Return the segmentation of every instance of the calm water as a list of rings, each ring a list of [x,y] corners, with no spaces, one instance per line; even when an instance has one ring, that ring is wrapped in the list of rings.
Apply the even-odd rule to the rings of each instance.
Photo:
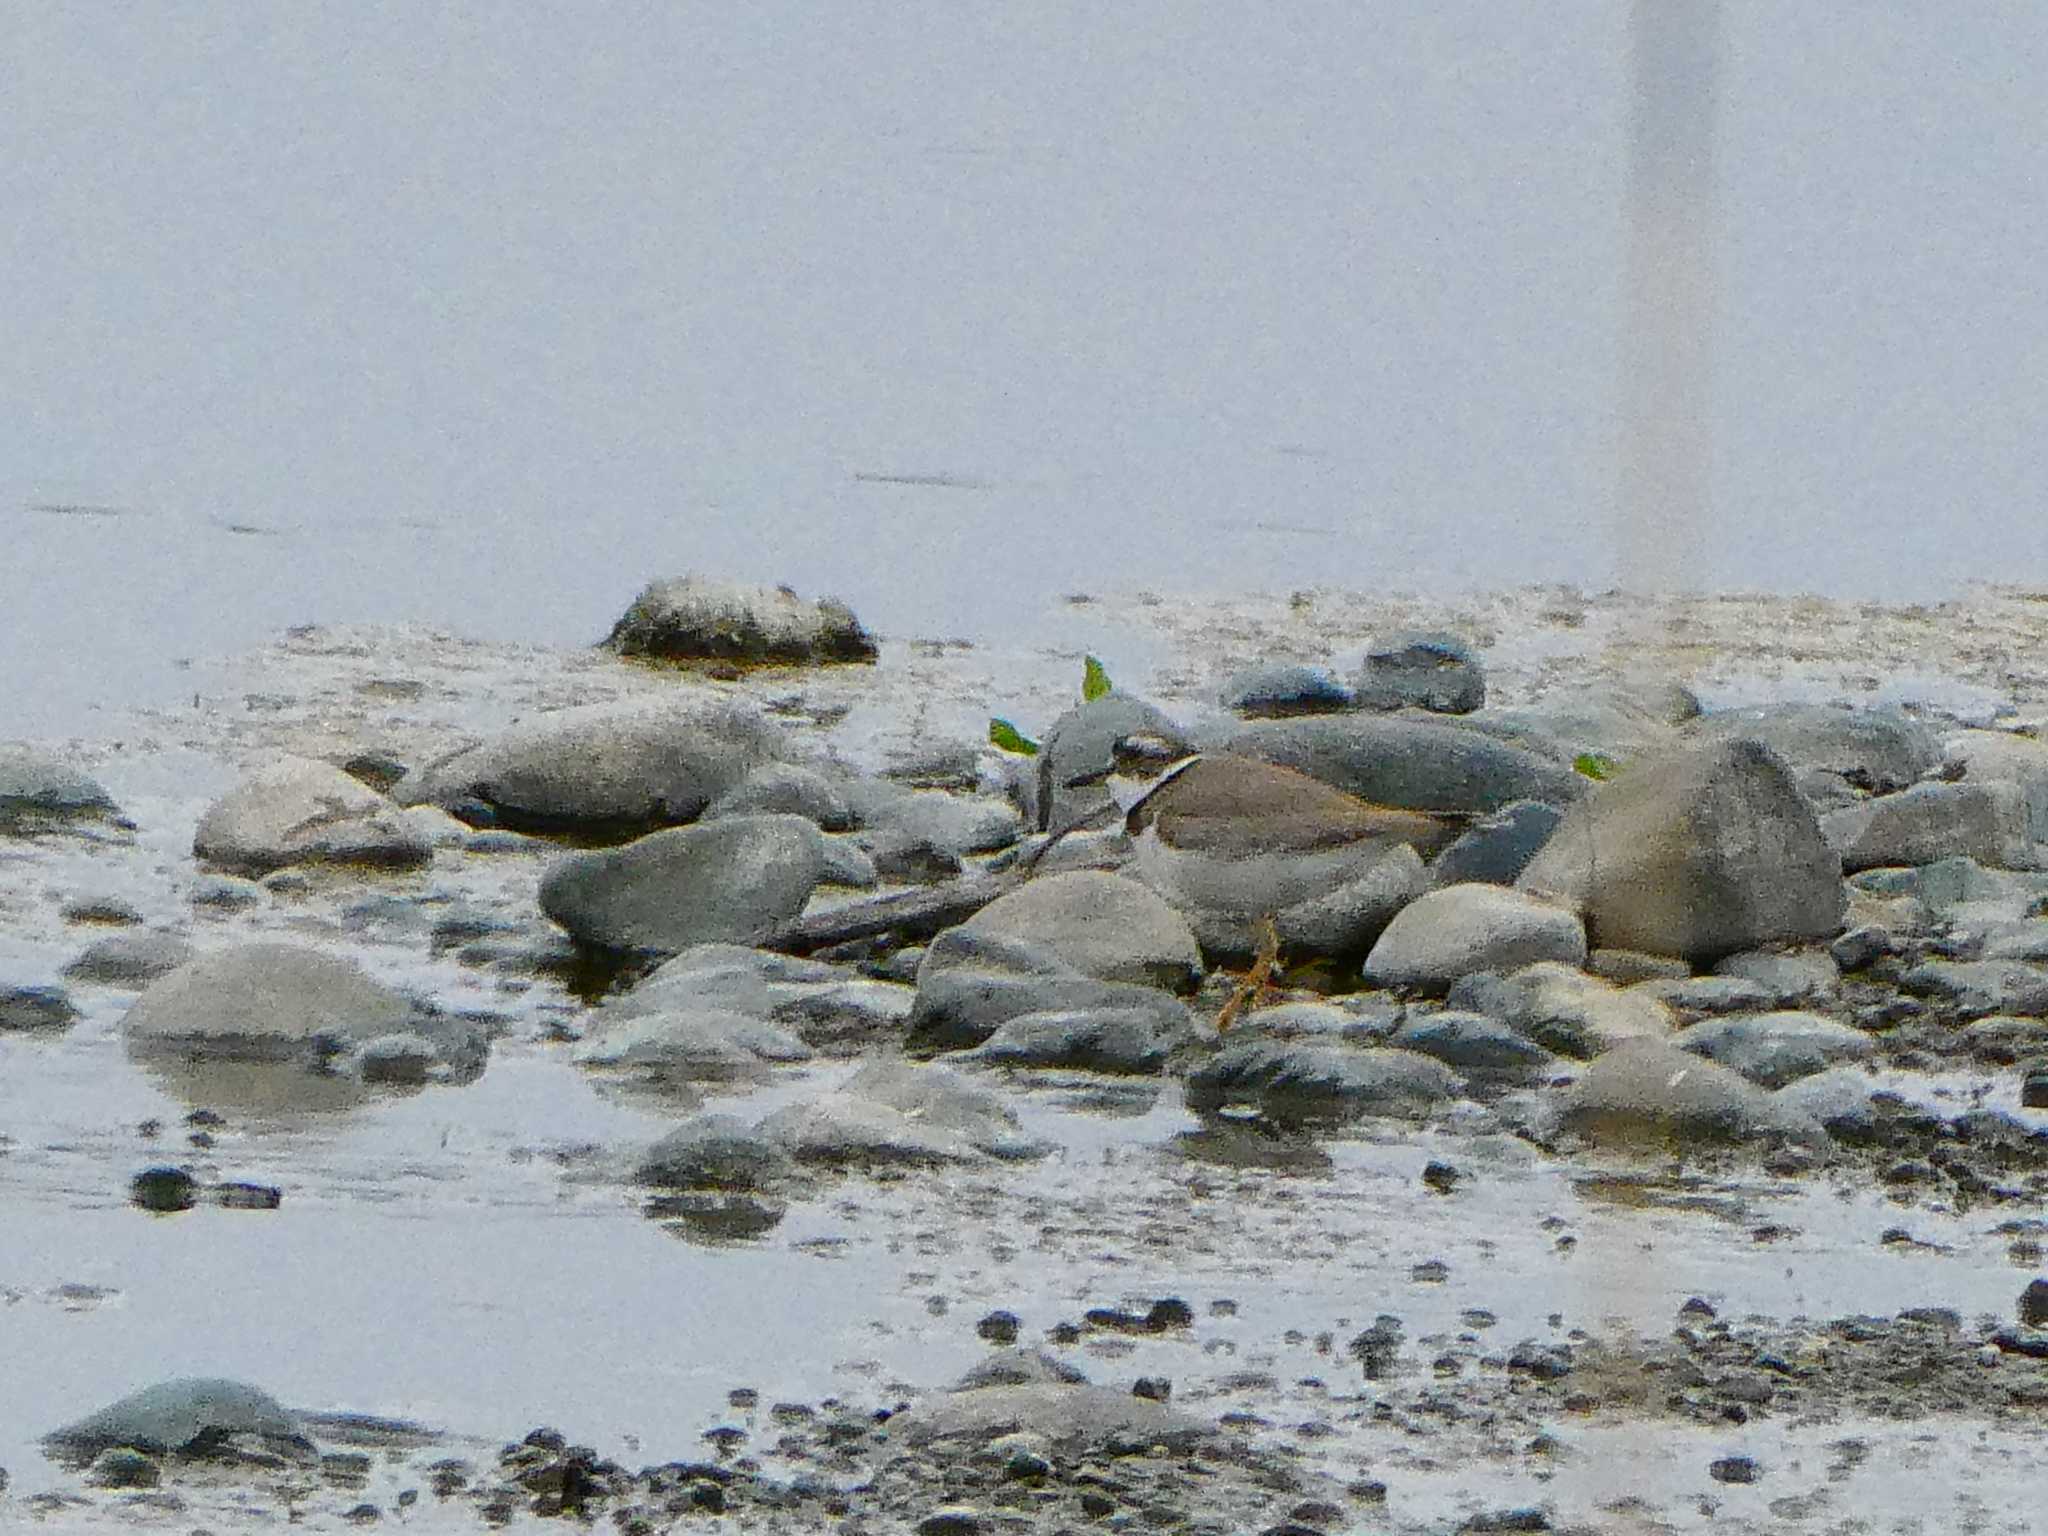
[[[254,22],[243,7],[63,7],[12,18],[0,61],[3,348],[0,360],[0,734],[85,729],[91,701],[174,694],[178,655],[244,646],[295,621],[419,617],[485,636],[577,641],[599,634],[645,578],[691,567],[841,593],[892,634],[1013,632],[1064,590],[1611,582],[1628,82],[1626,4],[1297,6],[1284,21],[1226,3],[969,6],[642,7],[609,15],[357,5]],[[2048,230],[2036,85],[2048,63],[2048,13],[2031,4],[1895,5],[1845,28],[1821,13],[1730,0],[1722,71],[1713,528],[1700,537],[1699,581],[1908,596],[2044,570],[2048,319],[2030,295]]]

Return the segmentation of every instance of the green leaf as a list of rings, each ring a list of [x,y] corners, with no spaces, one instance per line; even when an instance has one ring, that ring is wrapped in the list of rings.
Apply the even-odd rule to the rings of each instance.
[[[1576,772],[1595,781],[1604,781],[1612,777],[1618,770],[1620,765],[1613,759],[1602,753],[1589,752],[1580,754],[1574,759],[1573,766]]]
[[[1084,677],[1082,687],[1083,702],[1092,702],[1110,693],[1113,686],[1104,666],[1096,657],[1089,655],[1084,658]]]
[[[991,744],[1004,751],[1028,756],[1038,754],[1039,744],[1021,733],[1010,721],[1000,718],[991,718],[988,735]]]

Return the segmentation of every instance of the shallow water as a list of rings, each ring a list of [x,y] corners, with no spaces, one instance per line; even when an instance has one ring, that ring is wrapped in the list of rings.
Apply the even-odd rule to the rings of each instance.
[[[1097,1108],[1076,1081],[1018,1082],[1012,1101],[1058,1152],[1044,1164],[828,1183],[757,1240],[711,1247],[671,1235],[613,1175],[618,1160],[658,1136],[677,1110],[599,1089],[546,1034],[579,1011],[556,979],[434,954],[429,925],[456,907],[519,919],[530,936],[541,858],[440,852],[430,870],[396,876],[322,875],[231,917],[194,912],[190,834],[203,807],[263,751],[382,744],[423,752],[543,706],[673,688],[753,692],[814,743],[866,764],[934,739],[971,738],[996,709],[1036,731],[1075,696],[1080,667],[1073,649],[889,648],[880,667],[712,684],[576,653],[366,629],[299,632],[260,652],[193,667],[199,698],[110,715],[105,736],[79,749],[139,824],[137,832],[10,842],[0,853],[5,978],[41,982],[100,931],[63,923],[57,907],[75,895],[119,896],[205,947],[259,935],[310,937],[449,1007],[490,1014],[503,1032],[484,1077],[319,1114],[236,1107],[217,1082],[200,1095],[228,1117],[209,1149],[187,1148],[178,1084],[126,1055],[117,1028],[130,993],[73,985],[84,1018],[62,1035],[0,1037],[0,1230],[31,1235],[0,1253],[0,1456],[17,1496],[65,1481],[32,1445],[37,1435],[149,1381],[181,1373],[248,1376],[297,1407],[407,1416],[486,1446],[545,1422],[629,1460],[692,1455],[738,1385],[775,1400],[880,1402],[946,1381],[983,1351],[972,1323],[998,1306],[1020,1314],[1026,1342],[1090,1309],[1182,1296],[1197,1313],[1187,1333],[1133,1339],[1091,1332],[1074,1351],[1097,1381],[1164,1374],[1196,1413],[1245,1406],[1272,1423],[1252,1436],[1387,1483],[1405,1519],[1549,1498],[1581,1511],[1636,1491],[1670,1516],[1711,1456],[1757,1444],[1775,1465],[1826,1452],[1793,1425],[1757,1425],[1716,1439],[1663,1420],[1641,1432],[1608,1422],[1558,1428],[1575,1450],[1547,1474],[1505,1449],[1482,1477],[1454,1453],[1375,1422],[1344,1341],[1383,1312],[1401,1317],[1407,1354],[1423,1360],[1484,1307],[1489,1351],[1529,1338],[1660,1336],[1696,1294],[1728,1316],[1829,1317],[1931,1305],[2005,1317],[2027,1276],[2007,1260],[2000,1211],[1903,1210],[1849,1175],[1701,1179],[1667,1168],[1554,1163],[1513,1138],[1388,1125],[1330,1142],[1327,1172],[1238,1171],[1182,1158],[1173,1143],[1195,1125],[1170,1085]],[[1425,605],[1319,597],[1188,609],[1112,599],[1066,610],[1123,679],[1193,718],[1221,673],[1261,654],[1341,660],[1370,632]],[[1485,636],[1504,702],[1626,665],[1630,608],[1532,591],[1487,599],[1449,617]],[[1766,691],[1789,667],[1860,664],[1915,628],[1911,616],[1869,617],[1846,655],[1837,615],[1709,605],[1654,630],[1727,648],[1703,686]],[[149,1163],[191,1160],[206,1176],[280,1187],[280,1208],[151,1215],[126,1204],[127,1180]],[[1874,1455],[1835,1494],[1939,1515],[1956,1505]],[[748,1116],[834,1081],[851,1068],[826,1062],[713,1101]],[[1986,595],[1949,627],[2026,637],[2040,607]],[[1949,691],[1991,688],[1999,661],[1928,655],[1928,675]],[[1985,1428],[1966,1453],[1992,1479],[2015,1476],[2005,1433]],[[1747,1519],[1790,1485],[1707,1492]],[[1431,1157],[1469,1175],[1448,1197],[1420,1180]],[[1532,618],[1566,600],[1587,611],[1567,626]],[[1923,1094],[1982,1086],[1962,1075],[1914,1084]],[[1301,1423],[1337,1418],[1335,1438],[1302,1442]],[[1881,1243],[1892,1226],[1933,1247]],[[1272,1376],[1270,1388],[1232,1385],[1247,1370]]]

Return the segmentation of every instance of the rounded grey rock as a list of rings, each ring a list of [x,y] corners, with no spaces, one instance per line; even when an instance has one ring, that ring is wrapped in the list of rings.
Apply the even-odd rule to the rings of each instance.
[[[1447,632],[1403,631],[1374,641],[1369,648],[1354,689],[1359,708],[1383,711],[1417,707],[1440,713],[1465,714],[1485,704],[1485,671],[1477,655],[1465,641]]]
[[[170,972],[193,957],[192,943],[180,935],[159,930],[135,929],[110,934],[94,942],[65,967],[64,975],[75,980],[119,986],[139,986]]]
[[[542,910],[580,941],[612,950],[674,952],[705,942],[751,943],[800,912],[825,872],[822,835],[814,824],[796,815],[746,816],[651,834],[621,848],[567,855],[549,868],[539,887]]]
[[[1471,883],[1438,888],[1418,898],[1396,915],[1366,958],[1363,974],[1369,984],[1441,993],[1462,975],[1486,971],[1507,972],[1544,960],[1579,966],[1588,955],[1584,929],[1575,913],[1530,894],[1493,884]]]

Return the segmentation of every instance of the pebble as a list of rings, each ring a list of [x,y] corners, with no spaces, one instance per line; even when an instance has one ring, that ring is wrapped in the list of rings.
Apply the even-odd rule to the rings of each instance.
[[[174,1213],[191,1209],[197,1203],[197,1181],[188,1171],[168,1166],[146,1168],[131,1180],[130,1198],[131,1204],[156,1213]]]

